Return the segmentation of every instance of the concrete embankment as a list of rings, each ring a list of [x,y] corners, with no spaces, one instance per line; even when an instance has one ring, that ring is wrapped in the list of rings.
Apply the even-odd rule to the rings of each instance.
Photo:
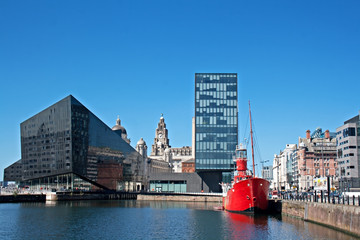
[[[141,200],[158,201],[174,201],[193,202],[217,202],[222,203],[222,197],[220,196],[216,196],[196,195],[176,195],[156,194],[139,194],[137,198],[137,200]]]
[[[30,202],[35,202],[56,201],[66,201],[89,200],[136,200],[137,196],[137,193],[123,192],[105,193],[83,192],[51,192],[44,194],[26,194],[0,195],[0,203],[7,203]]]
[[[353,206],[336,204],[332,204],[309,202],[304,202],[290,201],[282,200],[282,213],[287,215],[300,218],[304,220],[316,223],[330,227],[353,234],[360,237],[360,206]]]
[[[30,195],[32,194],[16,194],[12,195],[0,195],[0,203],[11,203],[28,202],[45,202],[46,195],[42,194]]]
[[[47,194],[47,196],[46,200],[55,201],[63,201],[84,200],[135,200],[137,197],[137,193],[124,192],[110,193],[103,193],[83,192],[79,193],[65,192],[58,192],[55,194],[51,193]]]

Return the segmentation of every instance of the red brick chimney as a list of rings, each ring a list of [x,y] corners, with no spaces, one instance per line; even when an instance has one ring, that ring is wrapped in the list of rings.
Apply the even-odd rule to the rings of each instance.
[[[309,139],[311,138],[310,134],[310,130],[307,130],[306,133],[306,138]]]
[[[325,133],[325,138],[328,139],[330,138],[330,134],[329,130],[326,130]]]

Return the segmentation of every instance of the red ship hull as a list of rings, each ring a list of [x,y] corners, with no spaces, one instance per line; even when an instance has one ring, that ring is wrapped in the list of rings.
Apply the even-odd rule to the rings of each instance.
[[[254,178],[252,177],[247,179],[238,181],[237,183],[234,183],[233,187],[228,191],[226,197],[223,198],[223,205],[224,209],[230,212],[259,212],[267,210],[268,206],[269,181],[261,178]]]

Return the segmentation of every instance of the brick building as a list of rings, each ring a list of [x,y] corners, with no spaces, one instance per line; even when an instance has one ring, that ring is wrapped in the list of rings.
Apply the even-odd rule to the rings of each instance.
[[[306,138],[299,138],[298,161],[299,179],[298,177],[299,185],[299,190],[302,191],[312,189],[314,185],[314,179],[320,177],[331,177],[331,182],[332,186],[338,185],[336,175],[337,162],[336,161],[337,156],[336,149],[336,133],[331,133],[327,129],[324,134],[321,128],[317,128],[311,135],[309,130],[306,131]]]

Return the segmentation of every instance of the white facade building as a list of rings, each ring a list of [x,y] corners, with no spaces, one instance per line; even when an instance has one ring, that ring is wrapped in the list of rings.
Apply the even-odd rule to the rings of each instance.
[[[360,188],[360,170],[359,172],[360,164],[359,160],[360,152],[359,148],[360,138],[360,119],[359,115],[344,122],[344,125],[336,129],[337,149],[337,162],[338,164],[337,173],[339,181],[339,186],[342,191],[348,191],[354,188]]]
[[[298,151],[297,150],[297,145],[295,144],[287,144],[285,149],[278,155],[274,154],[273,167],[273,181],[271,186],[273,189],[282,190],[291,190],[294,183],[294,178],[292,174],[292,165],[291,163],[293,158],[294,152]]]

